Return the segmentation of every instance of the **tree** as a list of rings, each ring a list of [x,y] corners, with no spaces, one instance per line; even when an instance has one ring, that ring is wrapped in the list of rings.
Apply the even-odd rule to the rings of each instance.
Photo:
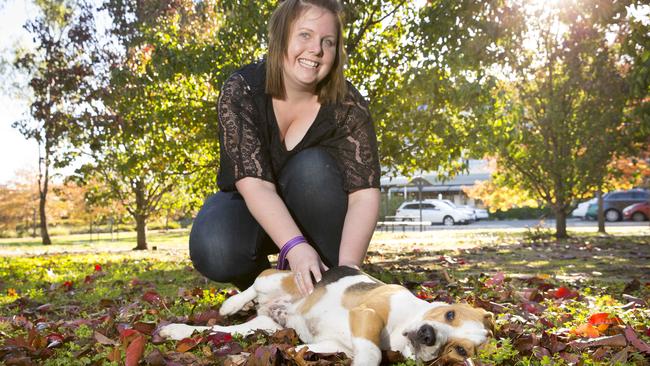
[[[524,45],[511,45],[508,61],[501,66],[514,72],[495,89],[495,118],[488,123],[491,134],[485,145],[494,147],[503,168],[503,180],[513,185],[518,185],[546,202],[552,209],[556,217],[556,237],[566,237],[566,218],[574,202],[602,187],[608,174],[607,166],[617,152],[624,151],[637,131],[642,120],[627,118],[625,112],[631,97],[630,86],[623,63],[627,60],[620,52],[619,44],[609,44],[607,34],[612,30],[609,26],[616,19],[630,21],[625,16],[625,7],[620,4],[603,7],[604,2],[587,2],[577,1],[552,10],[541,10],[529,16],[527,33],[538,35],[536,49],[526,49]]]
[[[39,213],[42,243],[47,245],[52,243],[48,232],[46,209],[50,179],[50,168],[55,167],[59,168],[68,165],[74,156],[65,147],[70,132],[71,120],[75,112],[73,108],[83,101],[83,91],[92,72],[92,61],[84,57],[84,51],[92,31],[92,16],[88,7],[82,4],[78,9],[74,10],[64,0],[50,2],[39,2],[42,12],[36,19],[28,22],[24,27],[35,37],[36,49],[17,58],[14,64],[16,68],[30,74],[29,86],[33,94],[33,101],[30,108],[31,119],[18,121],[13,124],[26,138],[36,140],[39,149],[38,178]]]
[[[78,171],[86,179],[98,179],[106,184],[110,198],[118,200],[135,220],[137,233],[137,249],[147,249],[146,233],[147,221],[160,210],[162,203],[169,200],[175,187],[187,187],[193,194],[204,196],[209,186],[214,187],[218,145],[216,129],[216,111],[217,89],[215,79],[223,82],[230,72],[222,70],[228,63],[216,64],[228,49],[236,60],[236,48],[245,53],[246,48],[230,39],[225,40],[220,31],[223,24],[230,24],[225,16],[234,11],[217,7],[233,5],[229,3],[181,1],[166,3],[155,1],[131,2],[109,1],[104,5],[113,18],[114,27],[111,31],[116,37],[117,47],[103,51],[106,64],[110,65],[100,97],[104,108],[90,120],[80,141],[89,147],[93,161]]]

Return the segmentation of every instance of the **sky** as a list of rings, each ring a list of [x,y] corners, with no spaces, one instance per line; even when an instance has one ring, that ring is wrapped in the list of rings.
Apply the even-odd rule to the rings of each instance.
[[[28,110],[28,105],[24,102],[0,93],[0,184],[6,183],[14,177],[16,171],[23,169],[36,169],[38,156],[37,144],[33,141],[28,141],[15,129],[11,127],[12,123],[24,117]],[[33,8],[27,0],[7,0],[0,8],[0,35],[0,52],[4,54],[11,51],[16,44],[27,44],[31,42],[29,35],[22,27]]]

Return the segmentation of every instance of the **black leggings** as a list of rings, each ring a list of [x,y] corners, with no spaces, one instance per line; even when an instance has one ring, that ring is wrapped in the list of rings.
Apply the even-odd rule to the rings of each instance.
[[[250,213],[241,195],[237,192],[220,192],[208,197],[193,223],[189,243],[190,256],[195,268],[202,274],[213,281],[232,283],[241,289],[249,287],[260,272],[270,267],[267,255],[279,252],[278,248]],[[294,155],[286,164],[280,174],[277,186],[278,192],[304,236],[318,253],[325,264],[329,267],[338,265],[338,259],[341,236],[348,203],[347,195],[342,187],[342,177],[334,159],[323,148],[309,148]]]

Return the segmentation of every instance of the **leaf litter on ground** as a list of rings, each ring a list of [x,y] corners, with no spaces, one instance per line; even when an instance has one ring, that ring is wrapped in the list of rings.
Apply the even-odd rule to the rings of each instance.
[[[53,255],[47,258],[15,258],[1,262],[7,271],[3,272],[0,318],[0,361],[7,365],[103,365],[107,364],[146,365],[345,365],[351,362],[344,354],[319,354],[295,348],[300,342],[294,330],[289,329],[270,334],[260,331],[246,337],[231,334],[204,332],[180,341],[167,341],[158,337],[156,329],[171,322],[205,325],[240,323],[255,315],[252,306],[232,317],[224,318],[217,313],[222,301],[237,292],[230,287],[208,282],[192,269],[186,259],[161,260],[157,258],[129,259],[128,255],[111,260],[75,255]],[[414,248],[380,249],[370,252],[364,270],[385,282],[402,284],[425,301],[466,302],[495,313],[496,321],[495,336],[481,351],[473,363],[477,365],[610,365],[650,365],[650,279],[647,272],[632,272],[629,268],[641,268],[637,258],[647,258],[650,240],[646,237],[612,239],[588,238],[559,243],[521,240],[510,245],[439,251],[421,244]],[[635,252],[637,257],[630,259],[627,274],[635,277],[599,281],[598,275],[590,280],[581,252],[594,252],[627,261],[621,253]],[[539,269],[554,268],[543,266],[514,271],[523,262],[541,256],[552,261],[574,256],[577,275],[563,268],[563,276]],[[384,363],[410,365],[396,352],[384,352]],[[599,272],[611,275],[625,272],[614,268],[595,267]]]

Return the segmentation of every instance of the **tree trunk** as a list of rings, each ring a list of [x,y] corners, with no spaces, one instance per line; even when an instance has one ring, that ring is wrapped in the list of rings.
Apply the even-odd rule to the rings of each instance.
[[[147,250],[146,232],[147,234],[146,224],[147,217],[146,210],[146,202],[145,198],[144,185],[141,181],[137,181],[135,186],[136,206],[134,217],[136,221],[137,245],[133,250]]]
[[[43,158],[40,154],[40,142],[39,145],[39,174],[38,179],[39,203],[40,231],[43,245],[51,245],[51,240],[48,232],[46,212],[45,213],[49,179],[49,143],[47,139],[47,135],[46,133],[45,149],[44,151],[45,155]]]
[[[598,207],[597,211],[598,231],[600,233],[606,234],[605,224],[604,209],[604,204],[602,196],[602,190],[598,188],[597,195],[597,203]]]
[[[137,246],[133,250],[147,250],[147,243],[146,236],[147,232],[146,223],[146,217],[143,215],[136,215],[135,220],[136,220],[137,242]]]
[[[556,222],[556,237],[557,239],[561,239],[568,238],[567,230],[566,217],[567,216],[564,210],[555,210]]]
[[[39,206],[40,228],[43,245],[48,245],[52,244],[48,231],[47,222],[46,211],[45,213],[46,207],[46,199],[47,191],[45,191],[40,193]]]

